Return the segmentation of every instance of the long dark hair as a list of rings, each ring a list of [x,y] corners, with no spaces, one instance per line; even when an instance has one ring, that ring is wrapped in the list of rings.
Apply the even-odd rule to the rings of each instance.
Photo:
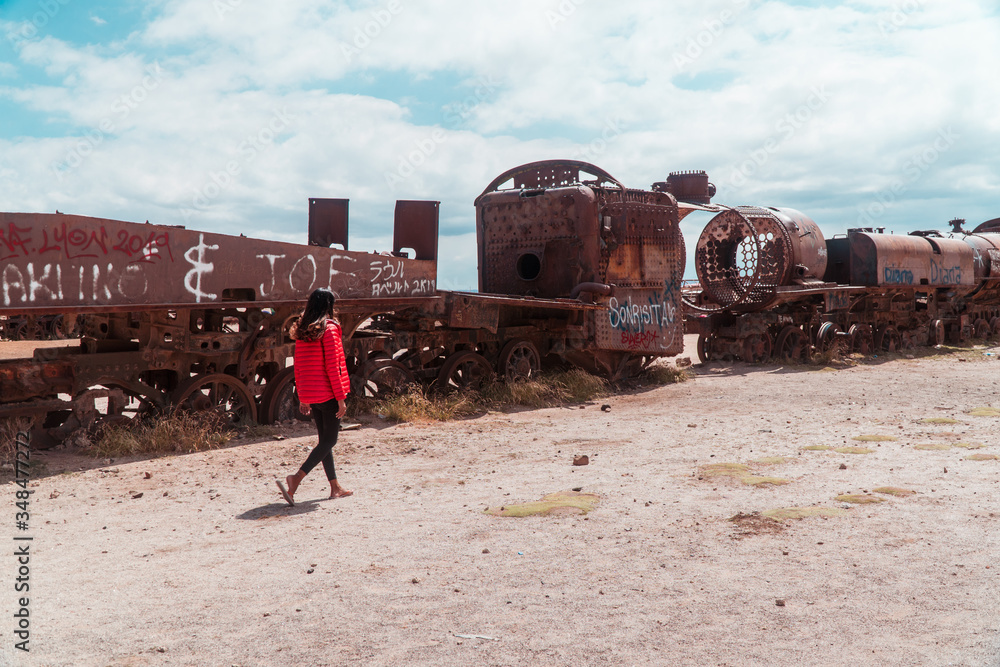
[[[291,334],[293,339],[300,339],[304,337],[311,337],[325,329],[325,320],[329,318],[337,319],[334,307],[336,299],[333,292],[324,288],[320,288],[313,291],[310,295],[304,310],[292,328]]]

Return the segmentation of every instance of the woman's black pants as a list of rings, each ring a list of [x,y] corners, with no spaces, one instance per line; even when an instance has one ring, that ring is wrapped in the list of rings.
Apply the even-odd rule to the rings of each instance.
[[[318,443],[300,468],[306,475],[321,461],[329,481],[336,479],[332,450],[336,443],[341,424],[341,420],[336,415],[340,406],[335,398],[324,403],[311,405],[311,413],[318,430]]]

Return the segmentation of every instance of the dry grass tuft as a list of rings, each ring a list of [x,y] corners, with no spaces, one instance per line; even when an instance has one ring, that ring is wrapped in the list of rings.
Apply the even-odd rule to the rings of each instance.
[[[932,418],[926,418],[919,420],[919,423],[925,424],[948,425],[959,424],[961,422],[952,418],[940,417],[936,417]]]
[[[1000,459],[1000,456],[993,454],[978,453],[965,457],[967,459],[965,460],[980,461],[996,460]]]
[[[1000,409],[992,407],[979,407],[966,412],[966,414],[976,417],[1000,417]]]
[[[781,465],[791,460],[790,457],[777,456],[775,457],[766,457],[752,461],[753,464],[768,466]]]
[[[778,486],[790,483],[789,480],[773,477],[754,475],[746,465],[737,463],[717,463],[699,467],[699,473],[702,478],[712,479],[717,478],[732,478],[745,484],[759,488],[766,486]]]
[[[690,376],[686,370],[670,364],[654,364],[641,373],[637,378],[641,381],[659,385],[664,385],[677,383],[687,381]]]
[[[567,491],[545,495],[542,500],[520,504],[502,506],[498,508],[488,508],[483,512],[496,516],[523,518],[523,517],[545,515],[576,514],[586,514],[595,508],[600,499],[598,494]]]
[[[769,510],[762,512],[763,516],[777,520],[800,519],[815,517],[822,517],[826,518],[842,516],[847,514],[848,510],[839,508],[823,507],[791,507]]]
[[[740,478],[749,475],[749,469],[746,465],[737,463],[717,463],[703,466],[698,470],[703,477],[709,478],[720,477],[729,477]]]
[[[935,443],[919,443],[914,445],[914,449],[918,450],[927,451],[939,451],[950,450],[953,446],[949,444]]]
[[[873,489],[872,492],[899,497],[903,497],[913,495],[917,492],[904,488],[887,486],[888,487],[881,487]]]
[[[515,382],[499,381],[488,384],[478,391],[439,393],[413,385],[407,392],[382,399],[356,399],[352,401],[351,414],[371,413],[396,422],[419,422],[446,421],[478,415],[488,411],[520,406],[538,408],[585,402],[608,394],[610,385],[607,380],[578,369],[543,374],[532,380]]]
[[[833,451],[844,454],[850,454],[861,455],[874,453],[874,450],[869,448],[859,447],[851,447],[839,447],[834,449]]]
[[[756,487],[773,486],[779,486],[789,484],[789,480],[773,477],[763,476],[747,475],[740,478],[741,481],[745,484]]]
[[[873,504],[885,502],[885,499],[867,494],[843,494],[835,497],[835,500],[842,502],[853,504]]]
[[[833,449],[831,446],[823,445],[811,445],[809,446],[805,446],[801,448],[804,451],[830,451]]]
[[[893,442],[899,440],[896,437],[883,435],[862,435],[851,438],[856,441],[869,442]]]
[[[0,464],[4,464],[13,465],[16,451],[16,441],[18,433],[27,432],[32,428],[32,419],[27,417],[13,417],[11,418],[0,419]]]
[[[224,417],[213,412],[177,412],[172,415],[160,417],[156,420],[108,424],[99,429],[88,452],[94,456],[114,458],[138,454],[157,453],[187,453],[213,449],[226,444],[235,434]]]
[[[980,449],[986,446],[980,443],[956,442],[951,445],[956,448],[973,449]]]

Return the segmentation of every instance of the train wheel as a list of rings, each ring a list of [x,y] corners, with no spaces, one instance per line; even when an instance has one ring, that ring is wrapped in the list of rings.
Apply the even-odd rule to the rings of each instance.
[[[885,352],[895,352],[900,349],[900,336],[896,328],[891,325],[886,325],[881,327],[876,335],[875,346],[877,350]]]
[[[744,339],[742,356],[744,361],[750,363],[761,363],[770,359],[772,351],[772,344],[771,337],[766,333],[752,334]]]
[[[716,337],[715,334],[700,334],[697,343],[697,353],[703,364],[715,360],[716,356],[713,350],[713,343]]]
[[[830,352],[838,345],[838,336],[841,332],[840,328],[835,324],[831,322],[823,322],[820,326],[817,332],[816,343],[818,350],[822,353]]]
[[[541,365],[540,355],[536,346],[530,341],[523,339],[515,339],[508,342],[500,353],[498,363],[498,374],[511,381],[527,380],[539,372]]]
[[[351,382],[352,393],[360,397],[381,399],[391,395],[402,393],[410,385],[415,383],[416,379],[412,371],[400,362],[387,358],[381,357],[366,361]]]
[[[450,391],[472,389],[479,389],[489,380],[493,378],[495,374],[491,365],[484,357],[474,352],[466,350],[456,352],[446,359],[440,370],[434,386],[440,391]]]
[[[850,327],[849,332],[850,344],[852,352],[859,353],[866,356],[871,354],[875,350],[873,332],[871,326],[866,324],[855,324]]]
[[[280,371],[264,385],[264,390],[261,396],[260,407],[258,413],[261,423],[271,424],[294,420],[309,421],[310,417],[302,414],[299,410],[299,401],[297,397],[293,366]]]
[[[788,363],[803,362],[808,354],[808,344],[805,336],[801,328],[792,325],[788,325],[783,328],[779,334],[774,351],[775,358],[784,363]]]
[[[981,319],[977,319],[973,327],[973,337],[980,340],[986,340],[990,335],[992,329],[985,319],[979,318]]]
[[[175,389],[171,397],[171,402],[176,408],[202,412],[213,411],[230,425],[250,423],[257,421],[257,407],[253,396],[244,384],[235,377],[221,373],[194,376],[184,381]]]

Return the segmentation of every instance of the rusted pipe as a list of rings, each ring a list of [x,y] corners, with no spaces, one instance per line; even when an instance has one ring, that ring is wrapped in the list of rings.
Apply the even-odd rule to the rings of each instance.
[[[577,299],[581,293],[594,293],[606,296],[611,296],[614,290],[613,286],[601,283],[593,282],[585,282],[579,284],[573,288],[570,294],[570,299]]]

